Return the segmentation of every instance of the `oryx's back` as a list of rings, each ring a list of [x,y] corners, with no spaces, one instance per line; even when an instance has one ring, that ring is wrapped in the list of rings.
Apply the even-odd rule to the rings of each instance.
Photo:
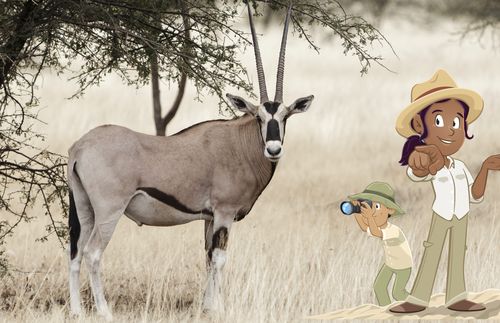
[[[102,187],[102,190],[117,190],[121,193],[133,194],[136,189],[143,187],[154,188],[170,194],[173,189],[180,194],[185,189],[185,196],[190,196],[187,191],[195,186],[202,194],[207,193],[202,191],[207,189],[206,179],[210,177],[212,170],[211,159],[205,156],[211,155],[210,150],[217,148],[204,140],[204,136],[209,129],[200,124],[200,129],[193,131],[189,134],[170,137],[160,137],[142,134],[120,126],[107,125],[96,128],[90,131],[77,141],[69,150],[69,167],[75,166],[77,174],[83,175],[83,186]],[[186,176],[189,176],[189,185],[186,185]]]

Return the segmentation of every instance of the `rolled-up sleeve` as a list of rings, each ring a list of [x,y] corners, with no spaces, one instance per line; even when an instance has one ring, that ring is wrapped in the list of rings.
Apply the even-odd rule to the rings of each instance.
[[[472,186],[474,182],[474,179],[471,174],[467,167],[464,164],[463,170],[467,179],[469,191],[469,197],[470,203],[472,203],[477,204],[482,202],[484,198],[484,194],[481,198],[478,199],[474,198],[473,194],[472,193]]]
[[[412,167],[408,167],[407,170],[407,174],[410,179],[415,182],[422,182],[429,181],[433,179],[433,175],[429,174],[427,176],[423,177],[419,177],[414,174],[412,169],[410,168]]]
[[[387,240],[397,238],[399,237],[399,229],[396,227],[392,225],[389,226],[383,229],[381,229],[382,235],[382,240]]]

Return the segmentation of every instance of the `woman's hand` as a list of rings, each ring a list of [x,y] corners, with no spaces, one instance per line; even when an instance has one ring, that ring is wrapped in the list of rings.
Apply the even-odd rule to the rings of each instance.
[[[496,154],[498,155],[493,155],[487,158],[483,163],[483,167],[484,167],[488,170],[500,170],[500,154]]]
[[[414,151],[410,154],[408,162],[409,167],[411,168],[414,174],[419,177],[424,177],[428,175],[428,174],[435,175],[440,169],[444,167],[446,160],[437,147],[433,145],[425,145],[421,146],[417,146]]]
[[[500,154],[496,154],[498,155],[493,155],[489,157],[484,161],[480,170],[472,186],[471,191],[473,197],[478,200],[483,197],[485,192],[488,176],[488,171],[493,170],[497,171],[500,170]]]

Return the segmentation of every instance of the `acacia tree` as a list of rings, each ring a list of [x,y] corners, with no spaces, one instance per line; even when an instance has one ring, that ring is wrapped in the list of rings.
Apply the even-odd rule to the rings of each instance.
[[[0,246],[19,224],[32,219],[28,209],[39,202],[47,217],[47,235],[55,234],[63,245],[67,229],[56,214],[66,214],[65,158],[43,148],[43,136],[33,132],[32,125],[37,123],[37,79],[44,69],[65,73],[80,86],[74,97],[82,95],[89,86],[97,86],[110,72],[119,75],[125,83],[134,86],[143,86],[151,82],[154,96],[154,113],[157,133],[162,134],[180,106],[187,80],[190,79],[197,91],[199,101],[206,95],[214,95],[220,98],[220,108],[228,107],[223,99],[224,87],[230,86],[242,89],[252,96],[251,87],[244,67],[238,59],[237,51],[250,44],[246,27],[236,27],[243,8],[239,0],[46,0],[0,0],[0,213]],[[335,0],[296,0],[293,7],[292,22],[294,31],[315,50],[320,50],[311,37],[310,29],[317,26],[339,37],[345,54],[355,54],[361,65],[361,72],[365,73],[372,63],[380,64],[381,58],[369,50],[374,42],[387,43],[377,30],[361,18],[347,15]],[[179,92],[167,114],[162,116],[159,87],[160,81],[178,85]],[[286,0],[253,0],[252,4],[257,15],[266,10],[283,12],[288,4]]]
[[[436,3],[430,2],[426,3],[426,6],[429,11],[445,16],[462,20],[464,27],[459,31],[462,37],[463,38],[474,35],[480,40],[490,31],[494,36],[500,29],[500,2],[492,0],[478,0],[474,1],[456,0],[442,0]]]

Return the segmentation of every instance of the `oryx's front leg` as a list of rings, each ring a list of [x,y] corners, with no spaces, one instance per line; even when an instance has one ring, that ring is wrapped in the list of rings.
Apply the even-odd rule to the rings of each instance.
[[[234,217],[234,212],[227,211],[221,212],[216,210],[214,216],[212,240],[208,254],[208,264],[209,262],[207,285],[204,296],[203,305],[203,310],[223,310],[223,302],[221,292],[221,285],[223,268],[226,261],[226,249],[230,230]]]

